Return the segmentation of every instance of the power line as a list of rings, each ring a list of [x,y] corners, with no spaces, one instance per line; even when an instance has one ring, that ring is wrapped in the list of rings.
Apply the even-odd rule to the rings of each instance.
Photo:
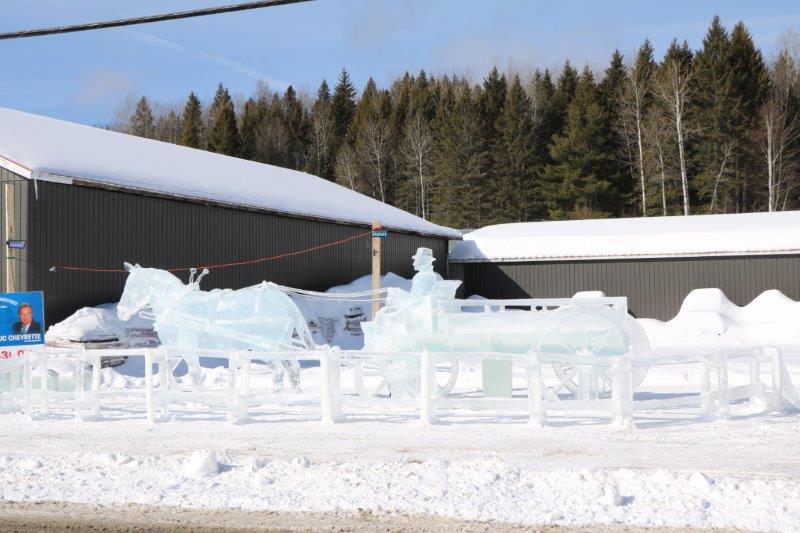
[[[14,39],[86,31],[109,28],[143,24],[197,17],[271,7],[306,2],[314,0],[262,0],[208,8],[125,19],[96,22],[77,25],[27,30],[12,32],[0,33],[0,40]]]

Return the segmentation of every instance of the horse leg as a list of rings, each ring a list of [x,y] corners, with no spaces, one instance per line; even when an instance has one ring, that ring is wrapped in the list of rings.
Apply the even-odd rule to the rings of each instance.
[[[282,390],[284,386],[284,376],[282,368],[274,361],[268,361],[268,365],[270,369],[273,374],[273,378],[274,390],[277,392]]]
[[[192,382],[193,388],[199,387],[203,384],[202,369],[199,356],[194,355],[192,356],[186,356],[185,359],[187,363],[189,376]]]
[[[298,361],[290,360],[283,360],[282,363],[287,375],[289,376],[289,380],[293,391],[299,392],[300,388],[300,366]]]

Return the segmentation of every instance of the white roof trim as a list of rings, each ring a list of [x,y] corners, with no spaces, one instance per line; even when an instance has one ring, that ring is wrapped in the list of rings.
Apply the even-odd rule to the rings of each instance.
[[[26,167],[22,165],[4,157],[0,154],[0,167],[4,168],[9,171],[29,179],[31,178],[32,171]]]

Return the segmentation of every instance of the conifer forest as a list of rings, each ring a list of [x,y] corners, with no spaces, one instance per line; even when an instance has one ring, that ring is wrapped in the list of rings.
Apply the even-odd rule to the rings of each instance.
[[[525,73],[494,69],[476,78],[453,74],[407,73],[382,88],[371,78],[359,93],[345,68],[330,83],[323,79],[314,94],[305,94],[290,86],[281,92],[259,83],[251,97],[233,98],[222,83],[211,101],[203,102],[193,91],[180,107],[137,95],[112,127],[127,133],[312,173],[440,224],[457,228],[476,228],[495,223],[546,220],[770,211],[800,209],[800,49],[790,39],[769,57],[757,48],[743,22],[728,30],[715,17],[697,51],[676,38],[660,58],[645,40],[631,58],[615,51],[605,66],[596,70],[567,61],[557,69],[541,69]]]

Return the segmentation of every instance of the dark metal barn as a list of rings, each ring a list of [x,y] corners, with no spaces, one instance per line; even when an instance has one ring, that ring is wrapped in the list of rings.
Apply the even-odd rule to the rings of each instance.
[[[2,291],[44,290],[48,323],[61,320],[80,307],[118,300],[125,280],[125,273],[101,271],[119,269],[124,261],[162,268],[209,265],[274,256],[343,241],[347,241],[305,253],[249,265],[215,269],[203,282],[204,288],[248,286],[266,280],[306,289],[323,290],[370,273],[371,249],[369,234],[372,219],[379,219],[391,234],[383,243],[382,270],[408,277],[412,274],[411,257],[419,246],[431,247],[438,258],[438,272],[446,274],[447,239],[460,238],[458,233],[316,177],[307,174],[40,117],[0,108],[0,179],[2,190],[3,241],[25,241],[25,249],[9,249],[0,269]],[[69,270],[66,266],[76,266],[86,270]]]
[[[784,212],[638,219],[528,223],[493,226],[465,235],[464,241],[456,244],[450,255],[450,275],[463,280],[464,296],[477,294],[488,298],[569,297],[580,291],[600,290],[609,296],[628,296],[630,310],[635,316],[667,320],[674,317],[689,291],[700,288],[719,288],[736,304],[744,306],[765,290],[776,289],[795,300],[800,299],[800,212]]]

